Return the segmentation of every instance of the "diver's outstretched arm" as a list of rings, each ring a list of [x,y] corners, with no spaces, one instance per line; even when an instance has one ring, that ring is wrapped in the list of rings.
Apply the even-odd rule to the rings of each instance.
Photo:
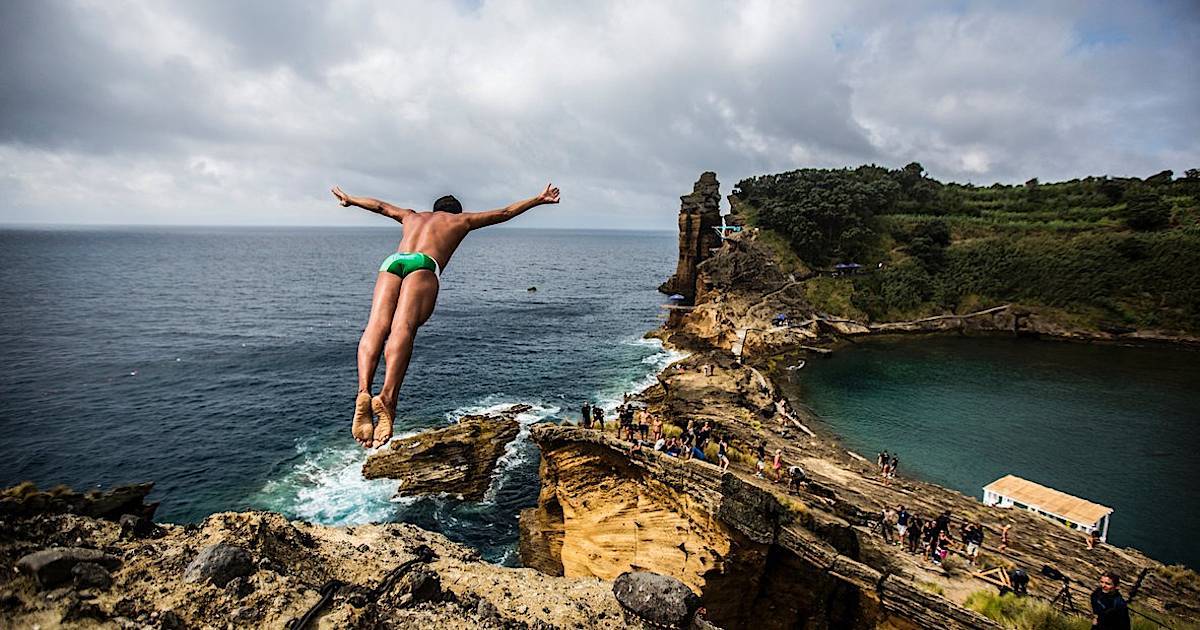
[[[484,212],[466,213],[468,224],[472,230],[504,222],[517,216],[529,209],[539,205],[559,203],[559,189],[548,183],[545,190],[537,196],[510,204],[504,208]]]
[[[396,220],[400,222],[415,212],[411,209],[401,208],[377,199],[364,197],[352,197],[344,192],[336,185],[331,191],[343,207],[354,205]]]

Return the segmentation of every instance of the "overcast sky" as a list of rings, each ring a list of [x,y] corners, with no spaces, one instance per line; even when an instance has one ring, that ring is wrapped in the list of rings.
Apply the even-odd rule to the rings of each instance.
[[[330,186],[424,210],[442,194],[456,194],[468,209],[486,209],[536,194],[548,180],[562,188],[563,204],[531,211],[512,224],[527,227],[674,229],[679,200],[702,170],[716,170],[724,194],[744,176],[801,168],[921,162],[936,179],[980,183],[1067,179],[1092,174],[1135,175],[1200,167],[1200,2],[755,2],[429,2],[188,0],[179,2],[9,0],[0,2],[0,223],[382,225],[388,220],[334,204]]]

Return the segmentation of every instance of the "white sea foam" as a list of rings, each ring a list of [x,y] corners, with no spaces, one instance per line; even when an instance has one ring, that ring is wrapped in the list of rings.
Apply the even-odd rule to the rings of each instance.
[[[515,404],[528,404],[532,408],[515,416],[520,428],[516,437],[505,446],[504,452],[497,460],[490,484],[482,502],[494,504],[498,493],[511,478],[511,473],[529,460],[532,449],[528,447],[530,440],[530,425],[556,416],[561,410],[559,406],[537,402],[524,402],[508,399],[503,395],[492,395],[473,405],[462,407],[451,412],[447,415],[456,420],[466,415],[492,413],[502,411]]]
[[[605,410],[606,414],[615,410],[623,401],[625,394],[636,395],[657,383],[657,375],[672,364],[688,357],[689,353],[665,348],[660,339],[636,337],[625,341],[629,345],[646,346],[655,348],[659,351],[640,360],[642,364],[649,366],[647,373],[631,382],[618,383],[607,391],[600,394],[597,403]]]
[[[395,520],[399,504],[408,504],[416,499],[395,497],[396,481],[387,479],[365,480],[360,472],[369,452],[354,446],[319,449],[315,444],[305,441],[296,446],[302,460],[282,477],[268,482],[260,493],[259,503],[292,516],[325,524],[348,525]],[[514,472],[526,465],[538,453],[530,444],[530,425],[558,416],[562,409],[558,404],[521,399],[499,392],[449,412],[444,416],[447,423],[455,422],[464,416],[498,412],[516,404],[530,404],[531,409],[516,416],[521,427],[516,438],[506,445],[483,501],[494,504],[501,489],[514,478]],[[664,349],[660,340],[639,338],[625,340],[626,344],[653,347],[659,351],[640,360],[648,369],[640,378],[615,384],[597,396],[597,403],[608,412],[615,410],[626,393],[636,394],[655,384],[658,373],[673,363],[687,357],[687,353]],[[411,431],[395,437],[400,438],[415,434]]]

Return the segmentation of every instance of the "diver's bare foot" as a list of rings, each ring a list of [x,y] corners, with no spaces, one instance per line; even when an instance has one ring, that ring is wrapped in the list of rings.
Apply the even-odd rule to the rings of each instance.
[[[370,446],[377,448],[384,445],[391,439],[393,431],[393,424],[395,412],[394,408],[386,404],[381,397],[377,396],[371,399],[371,405],[374,413],[379,417],[373,433],[373,440]]]
[[[372,445],[374,428],[372,418],[372,399],[370,393],[366,391],[360,391],[356,397],[355,410],[352,422],[352,434],[357,442],[363,446],[368,448]]]

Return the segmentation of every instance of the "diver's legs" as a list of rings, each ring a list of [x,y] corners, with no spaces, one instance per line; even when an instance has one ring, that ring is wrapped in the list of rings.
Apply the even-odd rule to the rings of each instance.
[[[370,315],[366,326],[360,339],[357,356],[358,376],[358,392],[352,424],[352,433],[356,441],[365,447],[371,447],[374,429],[372,421],[370,388],[373,378],[394,313],[401,286],[401,277],[388,272],[379,272],[374,290]]]
[[[387,442],[391,437],[398,392],[403,382],[411,356],[417,329],[428,320],[434,309],[439,289],[439,280],[432,271],[420,270],[411,273],[406,277],[401,288],[384,350],[385,356],[385,379],[379,395],[372,400],[373,411],[380,416],[374,432],[373,446],[378,447]]]

